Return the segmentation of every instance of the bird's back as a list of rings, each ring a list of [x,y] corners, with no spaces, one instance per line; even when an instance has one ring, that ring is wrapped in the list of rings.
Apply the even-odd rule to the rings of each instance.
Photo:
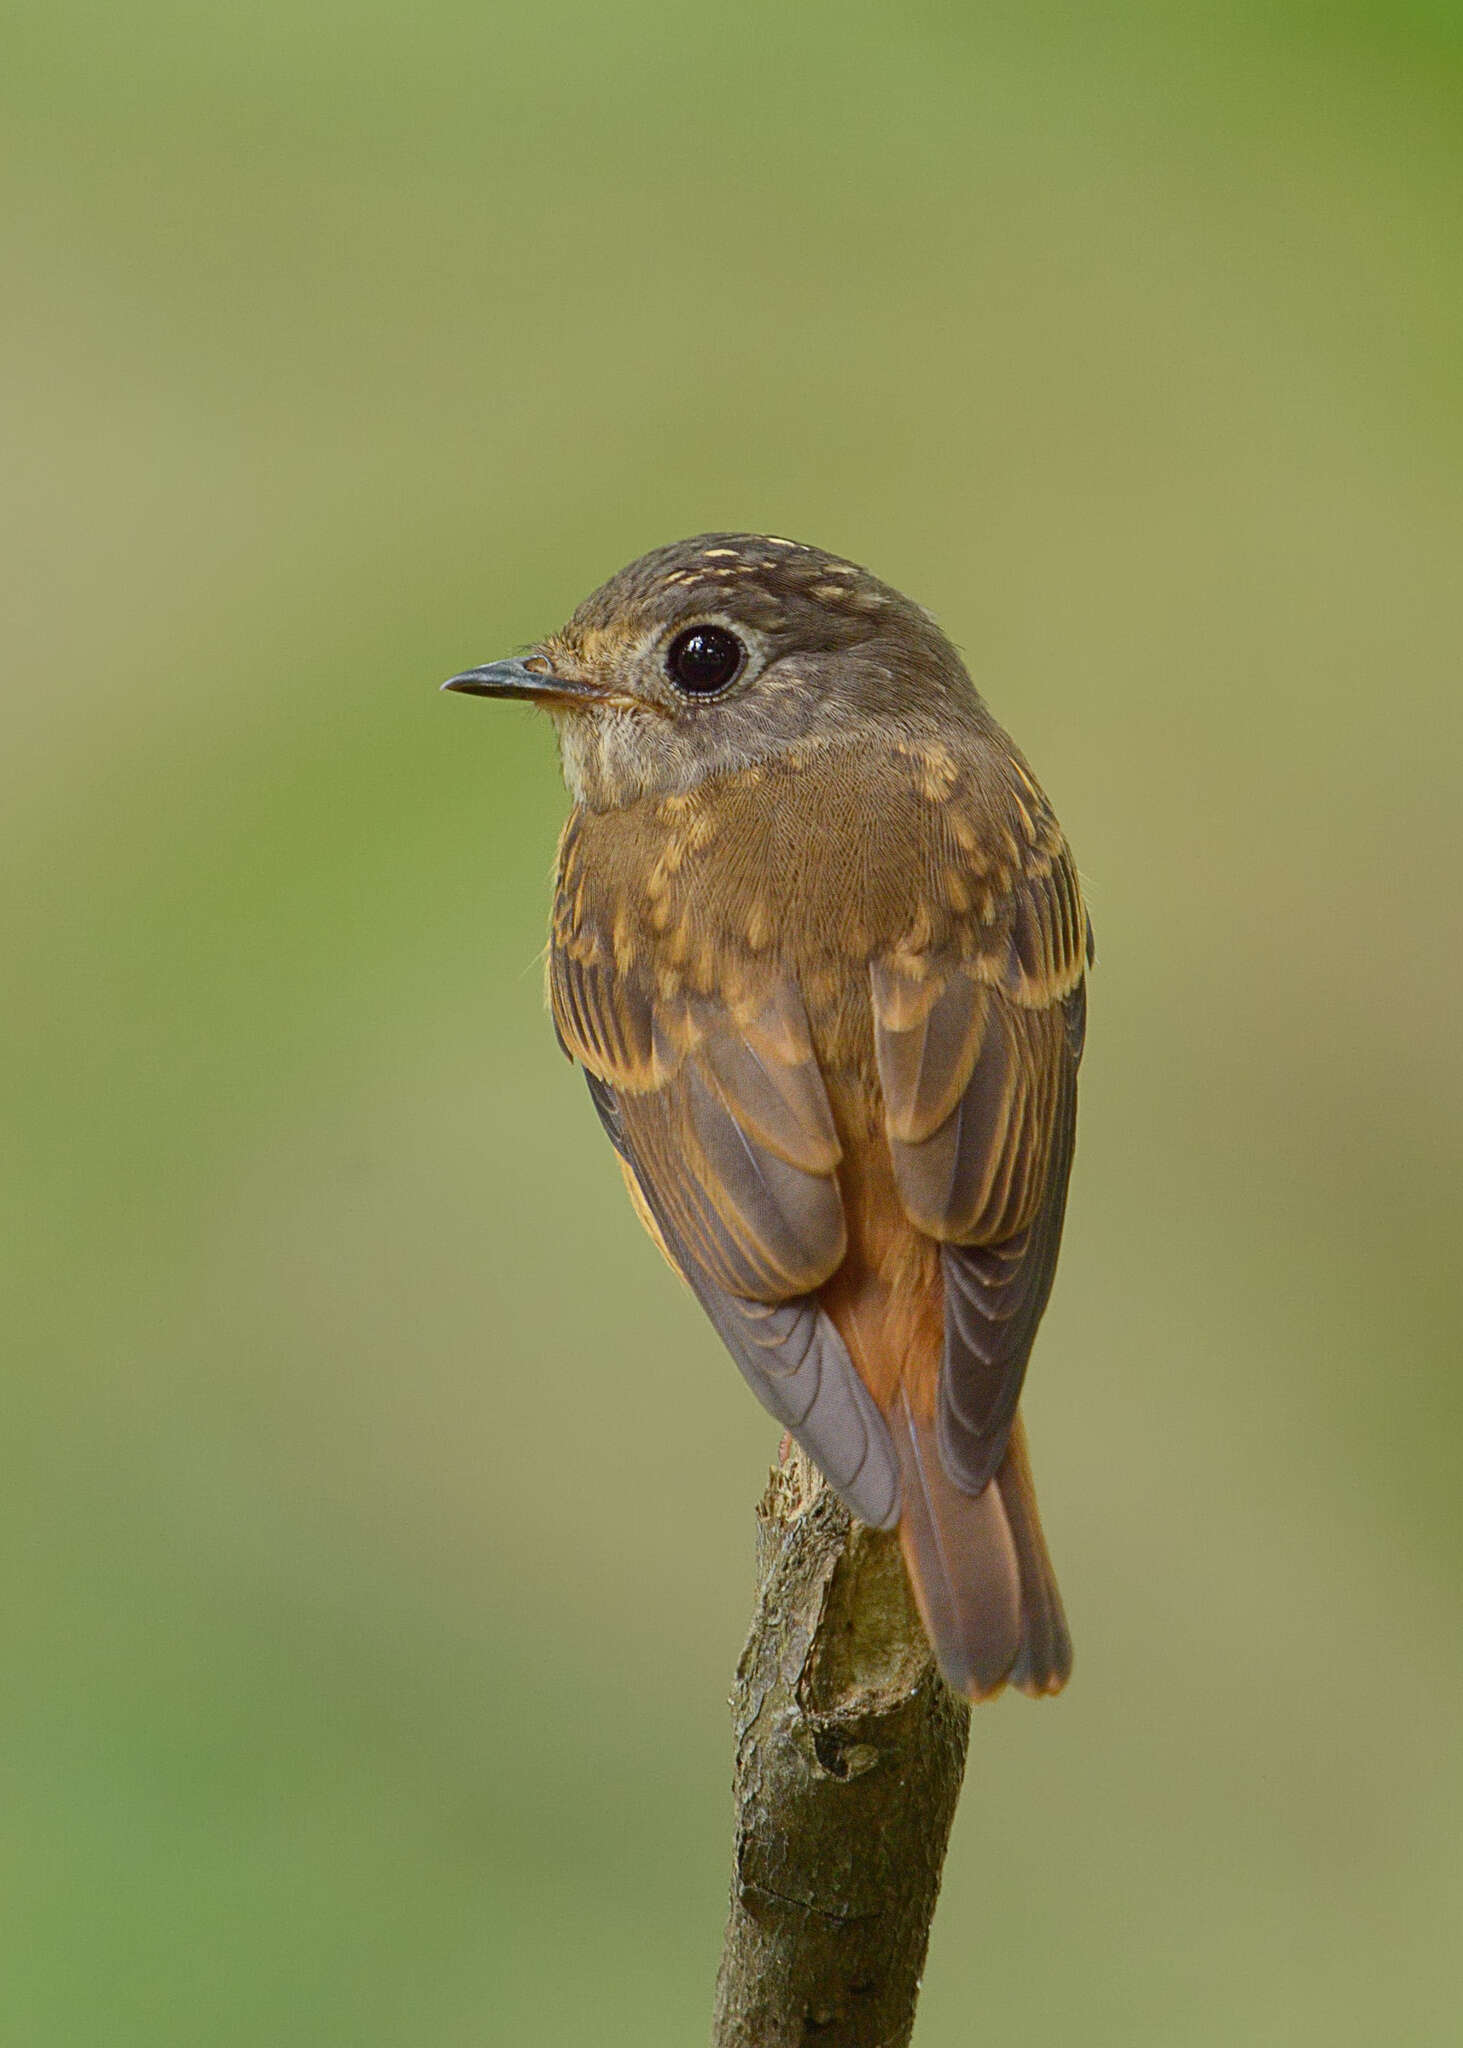
[[[572,817],[564,838],[555,921],[555,957],[589,963],[621,993],[623,1051],[631,1053],[636,1005],[649,1005],[645,1085],[719,1013],[752,1018],[794,996],[831,1120],[842,1241],[811,1289],[886,1421],[901,1473],[901,1532],[917,1595],[948,1675],[978,1697],[1010,1677],[1033,1692],[1057,1690],[1070,1668],[1070,1647],[1036,1512],[1015,1399],[1050,1275],[1070,1153],[1050,1139],[1060,1102],[1086,926],[1068,854],[1046,800],[1000,731],[986,722],[954,737],[892,731],[887,746],[813,744],[686,792]],[[1008,1158],[986,1168],[985,1203],[973,1217],[939,1213],[943,1157],[920,1161],[975,1106],[1012,1124]],[[986,1374],[967,1421],[989,1461],[974,1477],[946,1437],[952,1375],[967,1389]],[[1019,1357],[1001,1357],[1003,1257],[1033,1271],[1016,1304],[1028,1313]],[[978,1106],[960,1099],[980,1090],[981,1044],[1005,1047],[1008,1071]],[[957,1150],[947,1163],[952,1189],[961,1169]],[[691,1146],[679,1170],[697,1174]]]

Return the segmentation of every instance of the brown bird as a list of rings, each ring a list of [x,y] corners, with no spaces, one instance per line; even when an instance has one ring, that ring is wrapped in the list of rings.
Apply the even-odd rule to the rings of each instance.
[[[1039,1520],[1017,1401],[1058,1255],[1072,1151],[1091,936],[1073,861],[1049,803],[930,614],[849,561],[774,536],[710,534],[652,552],[614,576],[528,656],[467,671],[444,688],[538,703],[553,716],[573,806],[560,845],[549,967],[551,1011],[563,1050],[580,1065],[642,1221],[695,1294],[745,1378],[860,1518],[899,1531],[917,1602],[946,1679],[975,1700],[1011,1683],[1033,1695],[1059,1691],[1071,1669],[1070,1639]]]

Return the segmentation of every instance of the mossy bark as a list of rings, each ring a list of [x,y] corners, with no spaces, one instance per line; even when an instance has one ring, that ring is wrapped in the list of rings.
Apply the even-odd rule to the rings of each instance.
[[[910,1594],[897,1539],[858,1524],[796,1449],[772,1477],[758,1509],[758,1607],[738,1669],[734,1698],[736,1827],[730,1912],[716,1994],[712,2048],[900,2048],[909,2041],[948,1836],[963,1776],[970,1712],[939,1676]]]

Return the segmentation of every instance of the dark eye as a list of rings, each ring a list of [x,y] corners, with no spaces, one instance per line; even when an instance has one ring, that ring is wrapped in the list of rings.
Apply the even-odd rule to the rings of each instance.
[[[734,634],[718,626],[698,626],[681,633],[670,645],[666,658],[667,673],[678,688],[691,695],[710,695],[720,691],[732,681],[742,666],[745,652],[742,644]]]

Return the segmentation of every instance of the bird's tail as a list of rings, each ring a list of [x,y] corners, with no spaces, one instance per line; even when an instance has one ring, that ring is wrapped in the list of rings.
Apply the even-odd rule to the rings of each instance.
[[[997,1475],[978,1496],[965,1493],[948,1477],[941,1460],[934,1425],[915,1418],[902,1391],[889,1418],[899,1449],[903,1478],[902,1546],[916,1600],[943,1673],[954,1688],[974,1700],[985,1699],[1009,1683],[1032,1696],[1059,1692],[1070,1674],[1073,1654],[1062,1605],[1041,1528],[1021,1420],[1018,1415]]]

